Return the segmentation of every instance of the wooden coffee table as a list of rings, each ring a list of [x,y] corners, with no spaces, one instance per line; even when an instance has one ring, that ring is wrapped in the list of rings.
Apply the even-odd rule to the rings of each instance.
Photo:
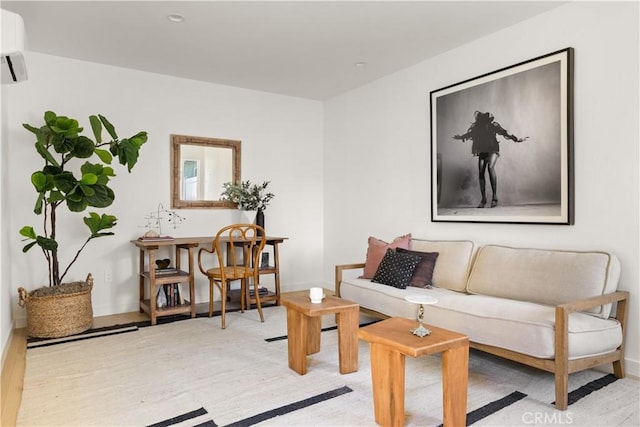
[[[432,333],[424,337],[419,337],[409,332],[417,326],[416,320],[401,318],[391,318],[360,329],[357,336],[370,343],[372,380],[375,417],[377,423],[384,426],[404,426],[405,380],[405,356],[418,357],[442,352],[443,413],[445,427],[456,427],[466,425],[466,415],[469,341],[467,336],[440,328],[429,326]]]
[[[359,304],[336,297],[327,295],[320,304],[311,303],[308,292],[281,296],[281,302],[287,309],[288,357],[289,367],[301,375],[307,374],[307,355],[313,354],[320,351],[321,319],[322,315],[335,314],[338,327],[339,367],[340,374],[344,374],[357,371],[358,367],[358,352]]]

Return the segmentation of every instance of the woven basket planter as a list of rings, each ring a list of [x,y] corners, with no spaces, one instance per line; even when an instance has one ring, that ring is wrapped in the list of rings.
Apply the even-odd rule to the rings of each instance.
[[[27,309],[27,332],[30,337],[45,338],[55,338],[69,336],[83,332],[92,327],[93,317],[91,295],[93,279],[90,273],[85,282],[76,282],[60,285],[56,287],[57,294],[40,296],[37,290],[29,293],[22,287],[18,289],[19,295],[19,305]],[[69,293],[64,292],[70,289],[74,290]]]

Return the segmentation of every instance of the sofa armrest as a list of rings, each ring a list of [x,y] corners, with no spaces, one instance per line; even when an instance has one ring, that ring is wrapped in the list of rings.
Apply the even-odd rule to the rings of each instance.
[[[340,297],[340,285],[343,277],[342,273],[344,270],[361,269],[365,267],[365,263],[356,263],[352,264],[335,265],[335,292],[337,297]]]
[[[617,303],[614,317],[620,322],[622,330],[622,342],[619,348],[622,355],[624,350],[626,327],[626,322],[628,307],[629,292],[625,291],[617,291],[612,293],[563,304],[556,306],[555,323],[555,356],[556,364],[566,365],[568,362],[568,330],[569,314],[573,312],[583,311],[604,304]]]

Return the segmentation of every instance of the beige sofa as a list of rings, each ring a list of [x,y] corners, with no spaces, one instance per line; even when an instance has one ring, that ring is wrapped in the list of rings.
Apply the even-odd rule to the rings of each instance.
[[[416,318],[417,306],[403,299],[409,294],[431,295],[438,300],[437,304],[425,306],[424,323],[467,334],[474,348],[554,373],[555,383],[556,407],[562,410],[567,409],[568,399],[567,381],[570,373],[612,362],[614,374],[620,378],[624,377],[624,347],[628,292],[616,291],[620,272],[619,260],[611,253],[529,249],[490,245],[477,248],[471,241],[434,241],[411,239],[409,250],[439,253],[433,272],[432,288],[409,287],[401,289],[357,277],[365,263],[336,265],[336,295],[358,302],[363,310],[385,317],[395,316]]]

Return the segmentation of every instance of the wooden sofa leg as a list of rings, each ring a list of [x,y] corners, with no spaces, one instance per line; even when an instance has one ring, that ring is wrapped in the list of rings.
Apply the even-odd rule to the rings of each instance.
[[[623,378],[625,377],[625,373],[624,362],[623,360],[613,361],[613,368],[614,374],[616,378]]]
[[[558,369],[555,373],[555,396],[556,398],[555,405],[558,410],[566,410],[568,406],[568,374],[566,370],[563,372],[559,372]]]

